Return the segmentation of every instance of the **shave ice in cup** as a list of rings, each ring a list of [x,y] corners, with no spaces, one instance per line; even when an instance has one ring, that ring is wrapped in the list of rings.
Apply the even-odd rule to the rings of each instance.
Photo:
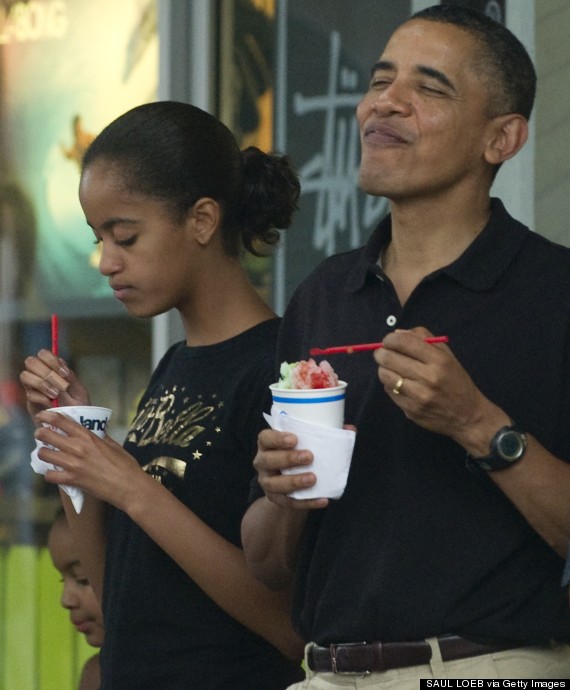
[[[270,385],[274,409],[280,412],[305,421],[330,427],[342,428],[344,423],[344,411],[347,382],[340,381],[330,364],[324,359],[319,365],[312,359],[291,363],[283,362],[280,368],[280,378],[278,382]]]
[[[327,498],[339,498],[344,491],[349,471],[354,441],[354,431],[343,429],[346,389],[347,383],[339,380],[331,365],[325,359],[318,364],[312,359],[292,363],[282,362],[279,381],[270,385],[273,403],[270,416],[265,417],[273,429],[294,433],[298,440],[297,447],[311,450],[314,459],[310,466],[296,467],[282,470],[282,474],[293,474],[311,471],[316,475],[316,482],[313,486],[289,492],[289,496],[298,499]]]

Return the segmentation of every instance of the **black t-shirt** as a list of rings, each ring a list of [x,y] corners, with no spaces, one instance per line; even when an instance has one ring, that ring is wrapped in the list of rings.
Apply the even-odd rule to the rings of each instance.
[[[221,344],[191,348],[180,342],[169,350],[159,364],[142,399],[124,445],[140,464],[208,525],[233,544],[240,546],[240,522],[247,505],[249,487],[254,471],[252,464],[259,430],[264,424],[262,412],[270,409],[268,386],[273,380],[278,319],[273,319]],[[300,665],[288,662],[278,651],[226,614],[122,511],[112,510],[109,527],[104,592],[106,635],[101,661],[104,690],[216,690],[229,687],[247,690],[277,690],[302,677]]]
[[[568,591],[560,586],[564,562],[538,535],[489,478],[476,476],[466,467],[464,449],[445,436],[431,433],[408,420],[382,389],[371,352],[327,357],[341,378],[348,382],[346,420],[359,428],[346,493],[325,510],[311,512],[299,561],[294,610],[295,625],[304,637],[323,645],[342,642],[411,640],[451,633],[482,640],[510,640],[540,642],[550,639],[570,641]],[[390,217],[382,222],[366,247],[328,259],[298,288],[282,321],[278,361],[307,358],[309,348],[378,341],[394,329],[424,326],[437,335],[449,335],[449,346],[481,391],[557,457],[570,462],[570,250],[552,243],[512,219],[498,200],[493,200],[491,220],[483,231],[457,261],[425,278],[402,307],[390,282],[377,265],[381,247],[390,240]]]

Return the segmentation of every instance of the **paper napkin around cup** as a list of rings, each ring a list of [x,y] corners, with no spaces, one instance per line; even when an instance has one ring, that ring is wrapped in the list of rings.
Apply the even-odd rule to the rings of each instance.
[[[31,454],[31,465],[36,474],[45,475],[48,470],[53,470],[62,471],[59,467],[41,460],[38,455],[38,450],[46,444],[36,441],[36,447]],[[82,491],[76,487],[65,485],[60,485],[61,489],[65,491],[69,495],[76,512],[80,513],[83,505],[84,495]]]
[[[296,448],[310,450],[314,457],[313,463],[300,467],[283,470],[283,474],[303,473],[309,471],[314,472],[317,478],[316,482],[312,487],[296,490],[287,495],[293,498],[300,499],[329,498],[336,499],[340,497],[344,491],[348,477],[356,433],[352,430],[324,426],[304,421],[282,412],[273,407],[270,415],[264,414],[265,419],[272,429],[296,434],[298,441]]]

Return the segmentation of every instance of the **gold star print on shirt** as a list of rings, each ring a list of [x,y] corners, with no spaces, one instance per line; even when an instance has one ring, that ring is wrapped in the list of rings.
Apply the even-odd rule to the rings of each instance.
[[[200,394],[194,403],[185,394],[185,389],[174,386],[161,392],[158,396],[150,398],[138,412],[128,432],[127,441],[141,447],[152,445],[177,447],[182,448],[195,447],[188,458],[188,452],[182,452],[183,458],[162,455],[154,458],[142,468],[159,482],[168,485],[173,477],[183,480],[188,462],[200,461],[212,446],[215,436],[222,431],[218,423],[218,412],[224,405],[223,401],[218,400],[216,393],[209,396],[208,400],[204,400]]]

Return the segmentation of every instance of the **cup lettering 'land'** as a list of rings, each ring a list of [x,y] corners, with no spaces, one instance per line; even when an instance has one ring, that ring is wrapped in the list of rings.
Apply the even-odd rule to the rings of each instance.
[[[99,406],[60,406],[47,410],[68,416],[78,422],[101,438],[105,436],[106,431],[112,411],[108,408]]]

